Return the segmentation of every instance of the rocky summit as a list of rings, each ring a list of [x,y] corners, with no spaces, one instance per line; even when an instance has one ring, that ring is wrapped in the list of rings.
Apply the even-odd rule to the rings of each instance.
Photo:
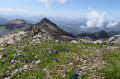
[[[57,25],[52,22],[48,19],[47,18],[43,18],[40,22],[36,24],[39,28],[41,33],[46,33],[44,34],[48,35],[49,40],[50,39],[57,40],[63,40],[66,41],[64,40],[68,41],[72,40],[74,37],[70,34],[66,32],[59,28],[58,27]]]

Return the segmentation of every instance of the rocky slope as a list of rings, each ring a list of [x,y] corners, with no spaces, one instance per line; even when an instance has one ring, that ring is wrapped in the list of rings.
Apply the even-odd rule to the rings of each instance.
[[[120,43],[120,35],[114,35],[114,36],[109,38],[108,41],[109,42],[116,43]]]
[[[35,25],[38,26],[40,30],[41,33],[46,33],[44,34],[48,35],[49,39],[58,40],[68,40],[68,41],[73,39],[74,37],[70,34],[69,34],[61,29],[57,27],[57,25],[52,22],[48,19],[47,18],[43,18],[40,22]]]
[[[120,54],[119,52],[114,52],[117,51],[115,50],[120,51],[120,45],[116,44],[103,43],[101,42],[95,44],[93,43],[88,43],[88,41],[84,42],[76,41],[67,42],[63,41],[59,42],[53,41],[47,41],[43,40],[44,37],[48,37],[46,36],[37,34],[34,36],[31,35],[26,32],[20,32],[17,34],[4,35],[0,37],[0,79],[56,79],[71,79],[76,78],[76,74],[80,76],[77,76],[77,79],[112,79],[119,79],[119,75],[113,76],[108,74],[118,74],[120,73],[119,64],[115,64],[112,63],[106,60],[106,57],[114,62],[117,60],[116,62],[118,63]],[[106,69],[102,67],[107,67],[107,69]],[[107,77],[104,75],[105,73],[107,76]],[[114,65],[116,66],[111,66]],[[114,57],[114,61],[113,59]],[[108,68],[108,72],[107,70]],[[117,73],[116,71],[117,69]]]

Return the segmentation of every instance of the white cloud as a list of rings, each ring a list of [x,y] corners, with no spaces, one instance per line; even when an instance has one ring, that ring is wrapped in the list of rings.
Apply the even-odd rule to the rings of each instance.
[[[65,0],[38,0],[41,2],[47,3],[54,2],[65,3],[67,1]]]
[[[25,10],[17,9],[5,8],[0,8],[0,11],[7,12],[25,12]]]
[[[80,28],[85,29],[87,27],[83,26],[80,26]]]
[[[86,27],[88,28],[95,27],[100,27],[98,28],[102,27],[102,26],[104,23],[106,12],[104,12],[100,13],[93,9],[89,8],[88,9],[89,11],[86,16],[87,20],[86,26],[87,25]]]
[[[119,24],[117,23],[119,22],[109,22],[107,25],[107,27],[113,27]]]
[[[0,8],[0,10],[5,11],[12,11],[12,9],[10,8]]]
[[[0,14],[9,15],[7,14],[11,15],[12,13],[12,15],[21,14],[28,13],[28,11],[20,9],[16,9],[8,8],[0,8]]]
[[[67,1],[65,0],[38,0],[41,2],[45,3],[45,6],[48,7],[50,6],[50,3],[55,2],[62,3],[63,4]]]

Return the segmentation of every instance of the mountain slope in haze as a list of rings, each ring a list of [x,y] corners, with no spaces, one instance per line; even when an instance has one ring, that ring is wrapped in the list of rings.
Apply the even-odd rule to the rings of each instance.
[[[93,40],[101,39],[105,38],[109,38],[110,37],[108,33],[103,30],[97,32],[91,33],[86,32],[88,33],[82,33],[77,35],[77,36],[82,38],[87,37],[91,38]]]
[[[30,23],[25,20],[21,19],[14,19],[16,20],[12,20],[5,24],[1,24],[0,27],[2,30],[0,30],[0,34],[2,35],[7,34],[16,33],[20,31],[23,31],[28,28],[32,26],[33,24]]]
[[[30,26],[32,24],[30,23],[29,23],[26,21],[22,19],[17,19],[10,21],[6,24],[2,25],[6,27],[6,29],[15,30],[13,29],[20,28],[25,28]]]
[[[58,27],[57,25],[52,22],[48,19],[47,18],[43,18],[40,22],[35,25],[38,26],[39,26],[40,30],[40,31],[45,33],[52,39],[65,40],[71,40],[75,37],[70,34],[66,32],[59,28]]]
[[[4,18],[0,17],[0,24],[4,24],[8,22],[9,21]]]
[[[120,35],[120,30],[116,31],[109,31],[107,32],[109,36]]]
[[[73,24],[72,23],[66,24],[58,24],[58,26],[62,29],[64,29],[64,31],[74,34],[78,34],[88,32],[92,33],[97,32],[102,30],[107,31],[116,31],[120,30],[120,22],[118,22],[118,24],[112,27],[107,27],[109,23],[109,21],[107,21],[100,27],[95,26],[93,27],[87,28],[86,21],[82,22],[80,21],[79,23]]]

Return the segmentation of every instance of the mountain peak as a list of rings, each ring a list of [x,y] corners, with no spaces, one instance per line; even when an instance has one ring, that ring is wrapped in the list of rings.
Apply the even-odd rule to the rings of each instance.
[[[53,26],[57,27],[57,25],[55,24],[47,18],[43,18],[43,20],[42,18],[40,22],[35,25],[37,25],[42,26],[40,25],[45,25],[47,24],[45,23],[50,24]]]
[[[61,29],[54,23],[48,19],[47,18],[43,18],[40,22],[35,25],[38,26],[40,28],[40,32],[45,33],[53,40],[57,39],[58,40],[72,40],[73,38],[74,37],[70,34],[66,32]]]
[[[48,18],[43,18],[41,21],[47,22],[50,21]]]

